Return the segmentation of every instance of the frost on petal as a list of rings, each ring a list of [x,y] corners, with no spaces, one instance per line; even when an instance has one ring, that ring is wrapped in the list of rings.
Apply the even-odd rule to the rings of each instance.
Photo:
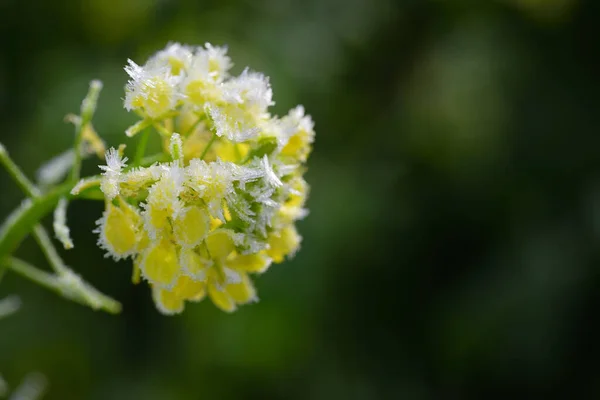
[[[242,105],[259,113],[265,112],[269,106],[274,105],[272,98],[273,94],[268,78],[262,74],[250,71],[249,69],[245,69],[242,74],[225,83],[224,88],[224,99],[230,103],[244,104]]]
[[[208,63],[208,73],[216,82],[220,82],[228,77],[228,72],[233,65],[230,58],[227,54],[227,47],[213,46],[209,43],[205,43],[205,49],[206,56]]]
[[[120,175],[120,193],[127,197],[135,197],[141,192],[145,190],[159,179],[161,174],[160,168],[156,165],[144,168],[141,167],[132,169]]]
[[[187,71],[192,63],[193,50],[190,46],[182,45],[178,43],[173,43],[171,42],[162,50],[158,52],[149,60],[147,64],[152,65],[161,65],[170,67],[170,72],[173,76],[177,76]]]
[[[207,104],[204,111],[209,115],[213,122],[216,135],[220,137],[224,137],[234,142],[243,142],[254,138],[260,133],[260,129],[256,124],[253,116],[249,114],[239,106],[232,105],[222,106]]]
[[[158,63],[152,63],[142,67],[131,60],[127,60],[129,65],[124,69],[131,78],[126,86],[125,108],[129,111],[136,109],[142,109],[150,118],[156,118],[174,109],[177,102],[181,97],[178,87],[181,77],[172,75],[170,66],[161,65]]]
[[[310,116],[306,115],[302,106],[299,106],[289,111],[288,115],[281,119],[280,125],[281,131],[280,141],[283,146],[281,151],[283,155],[293,157],[302,162],[306,161],[311,150],[311,146],[314,141],[314,124]]]
[[[176,162],[180,165],[183,165],[183,146],[181,136],[177,133],[173,133],[170,139],[169,148],[170,153],[172,160]]]

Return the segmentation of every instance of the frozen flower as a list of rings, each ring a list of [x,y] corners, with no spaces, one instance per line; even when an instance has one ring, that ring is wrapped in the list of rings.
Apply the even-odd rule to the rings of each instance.
[[[171,67],[155,63],[150,63],[144,66],[140,66],[131,60],[128,60],[129,65],[125,67],[125,70],[131,78],[126,87],[125,106],[127,110],[139,109],[146,113],[150,118],[156,118],[174,109],[180,97],[178,89],[178,85],[181,79],[179,75],[171,75]]]
[[[193,49],[188,46],[182,45],[178,43],[168,43],[166,48],[160,51],[149,60],[147,64],[154,65],[169,65],[171,75],[177,76],[188,71],[192,62],[193,54]]]
[[[201,109],[207,102],[218,102],[222,100],[223,93],[221,84],[225,79],[229,77],[229,70],[232,65],[231,60],[227,55],[227,48],[223,47],[213,46],[207,42],[205,48],[199,47],[193,55],[189,69],[183,80],[183,92],[192,104]]]
[[[314,130],[314,124],[310,116],[306,116],[303,106],[298,106],[290,111],[281,121],[282,131],[281,138],[284,144],[281,154],[295,158],[302,162],[306,161],[310,152],[315,135]]]
[[[152,126],[159,131],[164,148],[154,164],[147,166],[135,162],[127,169],[124,160],[115,149],[108,150],[100,187],[106,198],[106,210],[98,223],[99,245],[114,259],[133,258],[135,283],[142,277],[150,285],[154,301],[161,312],[170,315],[183,311],[187,302],[198,302],[208,297],[219,309],[229,312],[258,299],[251,275],[263,273],[274,263],[279,263],[298,252],[301,239],[294,222],[307,215],[306,202],[309,187],[302,175],[314,140],[313,122],[300,105],[281,118],[269,114],[269,107],[274,104],[272,89],[266,76],[246,69],[238,76],[230,76],[231,61],[225,47],[212,46],[194,47],[171,43],[141,66],[131,62],[126,69],[131,78],[126,88],[126,108],[137,110],[142,119],[127,131],[129,136]],[[75,187],[78,191],[86,189],[92,182],[83,181]]]

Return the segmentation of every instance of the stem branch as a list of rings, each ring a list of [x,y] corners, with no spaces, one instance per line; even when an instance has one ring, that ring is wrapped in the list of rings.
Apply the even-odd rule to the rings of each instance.
[[[71,182],[75,183],[79,180],[82,160],[81,150],[83,138],[83,131],[92,118],[95,110],[99,93],[102,88],[102,82],[95,80],[90,83],[88,92],[81,105],[81,120],[76,125],[74,145],[74,160],[71,172]]]
[[[134,158],[133,162],[133,166],[139,166],[142,161],[145,154],[146,149],[149,138],[150,131],[148,128],[144,129],[140,137]]]
[[[88,285],[77,275],[68,269],[67,274],[56,276],[40,270],[25,261],[13,257],[9,257],[2,262],[6,267],[26,278],[42,286],[59,294],[64,297],[97,310],[100,309],[115,314],[121,312],[121,307],[120,303],[105,295]]]
[[[33,197],[38,197],[40,193],[39,189],[28,179],[22,171],[10,157],[7,151],[4,146],[0,143],[0,162],[6,169],[10,175],[13,179],[18,185],[28,196]]]
[[[202,161],[207,154],[210,148],[216,140],[218,135],[214,134],[213,135],[201,154],[200,158]]]

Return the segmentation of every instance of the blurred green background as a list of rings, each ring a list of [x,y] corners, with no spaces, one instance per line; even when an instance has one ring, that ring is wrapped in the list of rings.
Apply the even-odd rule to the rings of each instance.
[[[227,316],[208,302],[189,306],[180,317],[162,317],[154,308],[147,285],[130,285],[130,263],[105,260],[91,232],[103,205],[84,201],[71,204],[68,214],[76,249],[63,253],[67,263],[102,290],[123,302],[125,312],[117,317],[90,311],[9,273],[0,283],[0,298],[17,292],[24,303],[18,314],[0,321],[0,372],[13,388],[29,371],[43,372],[50,384],[46,399],[445,399],[561,396],[600,398],[600,315],[600,116],[599,1],[566,0],[439,1],[341,0],[170,1],[166,0],[10,1],[0,1],[0,140],[31,177],[41,163],[72,145],[73,128],[62,121],[65,114],[77,111],[91,78],[105,81],[94,125],[110,146],[127,141],[122,132],[135,118],[122,108],[126,58],[141,62],[168,42],[228,44],[237,73],[247,65],[270,76],[279,115],[301,102],[315,119],[317,136],[307,178],[312,187],[309,218],[299,223],[304,246],[293,260],[277,266],[256,280],[261,301]],[[0,218],[4,218],[23,198],[5,173],[0,173]],[[40,267],[48,268],[31,238],[17,252]],[[96,160],[85,162],[86,173],[98,173]]]

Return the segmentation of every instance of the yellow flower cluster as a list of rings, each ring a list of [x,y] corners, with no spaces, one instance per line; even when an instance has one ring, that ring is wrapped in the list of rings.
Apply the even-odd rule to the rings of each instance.
[[[125,69],[131,78],[126,87],[125,107],[136,112],[142,119],[127,131],[130,136],[151,125],[162,135],[165,160],[148,166],[127,164],[120,151],[112,149],[107,150],[101,185],[106,201],[103,217],[98,221],[99,245],[116,259],[132,257],[135,272],[149,282],[157,308],[166,315],[183,311],[186,301],[201,301],[207,293],[217,307],[230,313],[239,305],[257,300],[256,292],[249,275],[266,271],[272,262],[279,263],[297,251],[301,240],[294,223],[308,213],[304,207],[308,191],[303,175],[314,137],[313,124],[300,105],[281,118],[271,115],[267,108],[273,104],[272,91],[267,78],[261,74],[246,70],[238,76],[228,75],[232,65],[225,48],[207,45],[197,48],[172,43],[140,66],[131,61]]]

